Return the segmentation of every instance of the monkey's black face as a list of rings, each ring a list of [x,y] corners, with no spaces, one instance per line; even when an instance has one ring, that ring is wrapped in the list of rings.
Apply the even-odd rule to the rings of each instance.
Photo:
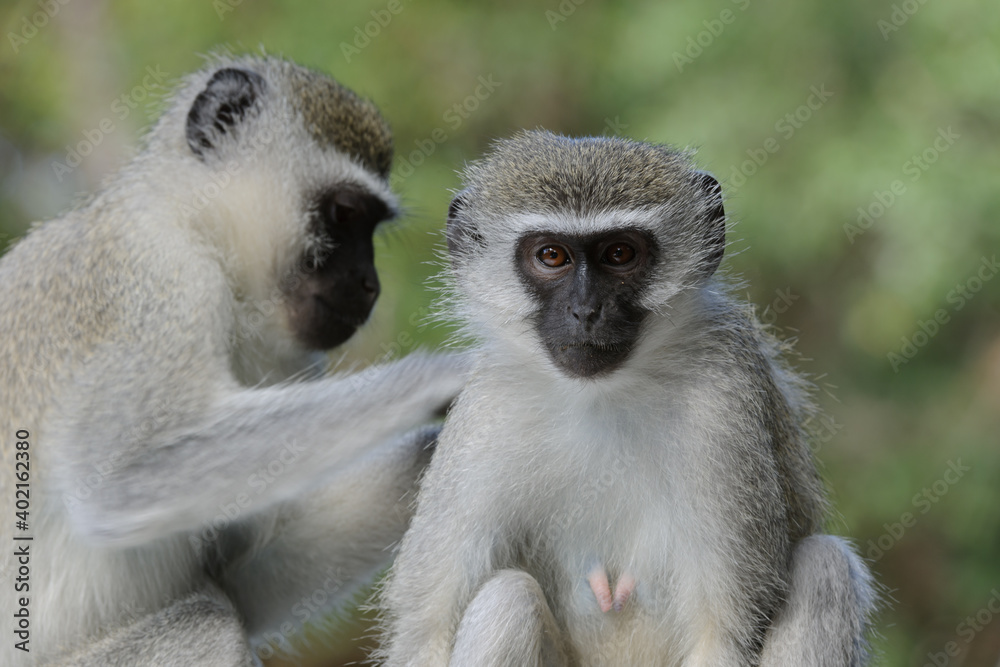
[[[641,305],[641,296],[648,285],[650,272],[657,260],[657,246],[651,235],[639,229],[626,229],[601,234],[578,236],[540,232],[524,235],[517,244],[515,262],[520,277],[539,305],[535,318],[537,330],[554,363],[572,376],[584,378],[596,377],[614,371],[627,359],[637,340],[642,322],[647,312]]]
[[[380,286],[374,263],[373,234],[378,223],[392,217],[390,209],[382,199],[356,186],[344,186],[320,196],[312,224],[312,233],[319,239],[321,249],[306,254],[286,284],[287,305],[292,329],[299,342],[310,349],[326,350],[346,342],[367,319],[380,292]]]

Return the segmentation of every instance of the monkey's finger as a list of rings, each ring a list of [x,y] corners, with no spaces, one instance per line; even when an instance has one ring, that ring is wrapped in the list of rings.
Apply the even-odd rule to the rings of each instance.
[[[636,580],[631,574],[625,573],[619,579],[616,585],[613,603],[613,607],[616,612],[621,612],[634,590],[636,585]]]
[[[612,609],[613,605],[612,595],[606,573],[603,567],[597,565],[590,573],[587,578],[591,588],[602,612],[607,612]]]

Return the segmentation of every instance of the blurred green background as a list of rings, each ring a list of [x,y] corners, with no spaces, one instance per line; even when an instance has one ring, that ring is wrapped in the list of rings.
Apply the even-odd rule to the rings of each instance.
[[[434,292],[427,283],[457,167],[481,154],[491,138],[538,126],[569,134],[614,134],[698,148],[700,163],[723,180],[734,226],[729,267],[749,281],[744,291],[783,336],[798,338],[799,367],[814,378],[828,416],[818,452],[838,510],[830,529],[855,539],[889,593],[878,644],[884,666],[997,665],[1000,650],[1000,495],[1000,252],[1000,3],[959,0],[761,2],[757,0],[690,2],[561,0],[465,3],[449,0],[333,2],[8,0],[0,12],[0,230],[4,245],[24,233],[30,223],[58,214],[125,160],[155,113],[162,87],[201,63],[200,55],[222,45],[241,52],[261,47],[330,73],[378,104],[396,131],[397,159],[393,180],[409,211],[405,221],[382,236],[378,250],[384,290],[375,318],[346,356],[361,361],[444,342],[449,329],[423,323]],[[356,618],[332,634],[312,628],[299,660],[305,665],[334,665],[361,658],[357,637],[366,633]]]

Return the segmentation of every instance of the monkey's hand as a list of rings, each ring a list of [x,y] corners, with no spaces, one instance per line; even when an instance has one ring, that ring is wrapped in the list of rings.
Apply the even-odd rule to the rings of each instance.
[[[432,418],[443,418],[464,386],[473,364],[473,354],[468,352],[440,353],[415,352],[388,366],[393,371],[385,378],[390,382],[395,384],[408,395],[418,397],[422,396],[433,402],[436,406],[432,411]]]
[[[627,572],[623,573],[617,582],[613,595],[611,591],[606,570],[599,562],[591,570],[587,577],[588,582],[600,607],[601,611],[605,613],[613,609],[617,612],[621,612],[634,590],[636,582],[633,576]]]

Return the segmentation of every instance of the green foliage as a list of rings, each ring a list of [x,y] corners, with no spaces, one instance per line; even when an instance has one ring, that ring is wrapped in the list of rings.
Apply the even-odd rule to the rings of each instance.
[[[411,214],[386,235],[379,250],[385,291],[369,335],[351,354],[371,360],[386,350],[441,345],[449,331],[420,323],[434,296],[427,283],[457,167],[479,155],[491,138],[538,126],[570,134],[612,133],[696,147],[702,164],[723,179],[733,220],[730,267],[748,279],[750,297],[786,336],[798,336],[802,368],[818,378],[821,399],[840,429],[819,451],[840,515],[833,527],[861,545],[890,544],[874,566],[892,596],[882,621],[885,666],[922,665],[952,641],[962,651],[947,664],[994,664],[1000,651],[1000,618],[967,639],[959,624],[985,607],[1000,582],[1000,279],[985,269],[1000,247],[1000,85],[1000,4],[967,0],[765,3],[754,0],[714,0],[709,3],[559,0],[473,3],[440,0],[319,3],[221,0],[87,3],[71,0],[28,40],[16,38],[41,5],[23,0],[0,12],[0,231],[16,237],[31,221],[54,215],[115,167],[156,113],[147,100],[62,182],[51,166],[106,117],[114,99],[140,85],[149,65],[177,76],[200,65],[199,55],[225,44],[237,50],[266,49],[329,72],[380,105],[396,131],[397,165],[393,179]],[[971,469],[922,513],[913,497],[934,484],[957,458]],[[916,521],[897,540],[888,531],[909,511]]]

